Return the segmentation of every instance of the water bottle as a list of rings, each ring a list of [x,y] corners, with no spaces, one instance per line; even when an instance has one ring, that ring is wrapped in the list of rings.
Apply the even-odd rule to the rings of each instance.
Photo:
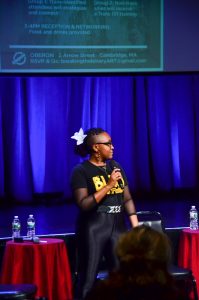
[[[198,212],[195,206],[191,206],[191,208],[189,212],[190,220],[190,229],[193,230],[198,230]]]
[[[14,216],[14,218],[12,224],[12,236],[13,240],[15,238],[19,238],[20,236],[20,232],[21,226],[18,216]]]
[[[30,214],[27,220],[27,237],[32,239],[33,238],[35,237],[35,220],[33,215],[31,214]]]

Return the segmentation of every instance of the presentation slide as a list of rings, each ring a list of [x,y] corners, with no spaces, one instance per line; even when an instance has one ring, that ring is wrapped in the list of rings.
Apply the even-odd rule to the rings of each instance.
[[[110,0],[0,0],[0,73],[66,73],[133,72],[144,72],[163,71],[163,51],[164,5],[163,0],[122,0],[120,1]]]

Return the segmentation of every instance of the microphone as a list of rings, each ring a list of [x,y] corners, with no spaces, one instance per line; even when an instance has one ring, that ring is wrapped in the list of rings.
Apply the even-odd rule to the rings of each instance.
[[[117,169],[115,168],[119,169],[120,169],[120,168],[116,161],[112,160],[111,159],[109,163],[111,170]],[[121,179],[119,179],[118,182],[119,187],[122,189],[124,189],[124,185]]]

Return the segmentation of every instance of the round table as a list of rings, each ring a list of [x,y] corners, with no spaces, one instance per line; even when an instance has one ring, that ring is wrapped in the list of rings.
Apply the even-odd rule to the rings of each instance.
[[[199,292],[199,230],[182,229],[180,236],[178,255],[178,263],[180,267],[191,269],[194,276],[196,280],[197,285],[197,289]]]
[[[39,243],[35,243],[28,241],[20,243],[9,241],[6,244],[1,273],[1,284],[22,284],[29,283],[36,284],[37,288],[36,297],[47,297],[48,300],[69,300],[73,299],[72,292],[72,284],[71,275],[66,246],[63,240],[51,238],[42,238]]]

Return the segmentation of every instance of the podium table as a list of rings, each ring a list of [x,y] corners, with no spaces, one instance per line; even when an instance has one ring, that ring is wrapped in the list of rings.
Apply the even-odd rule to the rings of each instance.
[[[69,300],[73,299],[72,292],[72,284],[71,275],[66,246],[63,240],[59,239],[45,238],[40,239],[40,243],[35,243],[28,241],[20,243],[9,241],[6,244],[1,273],[1,284],[35,284],[37,287],[36,297],[45,297],[49,300]]]
[[[178,255],[178,263],[180,267],[188,268],[188,269],[192,270],[192,272],[196,280],[197,287],[197,291],[199,291],[199,230],[182,229],[180,236],[179,248]]]

